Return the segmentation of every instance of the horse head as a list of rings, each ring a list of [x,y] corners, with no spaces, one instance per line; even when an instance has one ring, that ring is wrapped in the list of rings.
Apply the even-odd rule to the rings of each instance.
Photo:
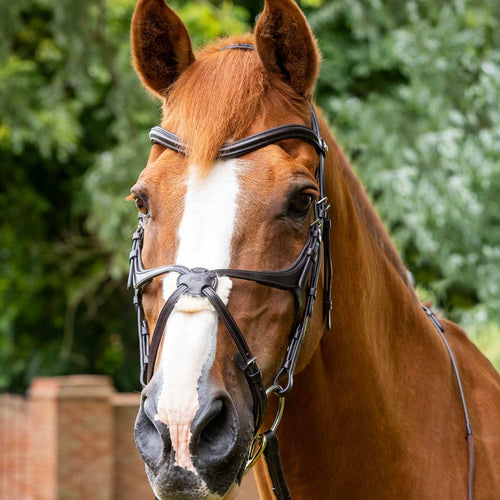
[[[135,432],[136,442],[156,497],[160,499],[220,498],[235,491],[247,466],[249,450],[263,420],[272,423],[274,416],[271,409],[265,417],[266,391],[281,394],[290,388],[295,363],[299,372],[307,364],[326,326],[320,307],[312,308],[315,296],[323,297],[323,286],[318,281],[327,212],[322,173],[317,173],[326,149],[311,102],[319,66],[319,51],[303,14],[292,0],[268,0],[253,34],[216,42],[194,55],[186,26],[162,0],[139,0],[132,23],[133,64],[145,87],[163,102],[162,126],[153,128],[150,158],[131,191],[139,210],[140,222],[131,256],[131,281],[136,290],[140,327],[154,332],[149,359]],[[283,370],[284,359],[294,365]]]

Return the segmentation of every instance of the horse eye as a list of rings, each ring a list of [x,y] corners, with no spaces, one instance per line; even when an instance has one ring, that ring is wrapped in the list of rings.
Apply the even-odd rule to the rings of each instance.
[[[305,215],[308,211],[312,203],[313,199],[313,195],[308,193],[301,193],[294,196],[290,203],[289,207],[289,211],[296,215]]]
[[[135,203],[137,207],[137,208],[141,213],[146,214],[148,213],[148,208],[146,204],[141,198],[137,197],[135,199]]]

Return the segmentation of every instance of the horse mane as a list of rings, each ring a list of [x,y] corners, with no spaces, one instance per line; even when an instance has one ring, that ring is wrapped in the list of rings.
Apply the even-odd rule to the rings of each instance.
[[[364,222],[366,226],[380,248],[401,278],[413,296],[418,301],[416,293],[410,278],[408,270],[404,264],[386,229],[369,198],[363,186],[343,152],[331,133],[329,131],[331,140],[335,145],[337,152],[337,161],[349,190],[360,219]]]
[[[188,148],[187,153],[191,164],[195,164],[201,171],[206,171],[212,165],[221,146],[228,140],[236,140],[246,136],[256,116],[265,115],[271,108],[276,114],[282,109],[295,108],[297,115],[309,117],[309,104],[300,97],[287,85],[267,72],[256,50],[220,50],[225,46],[236,43],[254,43],[254,35],[248,35],[222,39],[209,45],[196,54],[196,59],[180,76],[170,90],[164,105],[162,126],[174,132],[184,140]]]

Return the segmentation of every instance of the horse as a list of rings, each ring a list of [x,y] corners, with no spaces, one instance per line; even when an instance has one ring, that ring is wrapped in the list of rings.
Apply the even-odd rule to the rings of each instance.
[[[133,64],[143,84],[162,104],[162,126],[152,128],[150,157],[130,192],[140,216],[131,254],[130,286],[134,288],[141,345],[143,391],[134,434],[153,492],[159,500],[235,498],[244,473],[253,465],[261,498],[326,499],[500,499],[500,376],[458,326],[421,306],[405,267],[352,168],[312,100],[320,64],[319,49],[304,15],[292,0],[267,0],[253,33],[217,40],[194,54],[186,26],[164,0],[139,0],[132,20],[131,37]]]

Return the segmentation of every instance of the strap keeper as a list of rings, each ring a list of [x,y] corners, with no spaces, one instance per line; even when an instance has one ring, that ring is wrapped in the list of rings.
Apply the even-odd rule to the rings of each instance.
[[[323,315],[324,319],[326,322],[326,326],[328,330],[331,330],[332,326],[332,321],[331,316],[332,316],[331,312],[333,308],[333,305],[331,300],[324,300],[323,305]]]
[[[421,305],[422,308],[437,329],[442,333],[444,333],[444,329],[432,310],[424,305]]]
[[[311,317],[313,312],[314,304],[314,300],[311,300],[307,302],[305,313],[307,317]]]
[[[326,317],[326,326],[328,330],[331,330],[332,326],[331,312],[329,311],[325,313]]]

